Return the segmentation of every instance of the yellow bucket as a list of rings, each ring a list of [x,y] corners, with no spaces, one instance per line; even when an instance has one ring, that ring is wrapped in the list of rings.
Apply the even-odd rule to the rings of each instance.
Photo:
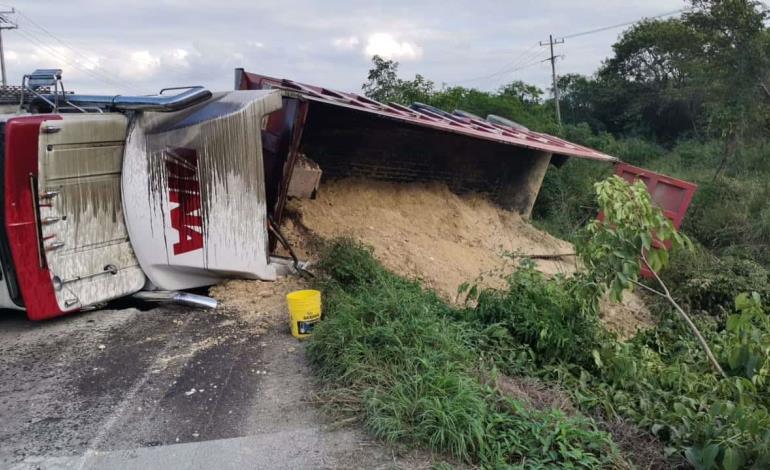
[[[288,305],[292,335],[297,338],[306,338],[310,335],[315,324],[320,320],[321,314],[321,295],[320,291],[314,290],[300,290],[289,293],[286,297]]]

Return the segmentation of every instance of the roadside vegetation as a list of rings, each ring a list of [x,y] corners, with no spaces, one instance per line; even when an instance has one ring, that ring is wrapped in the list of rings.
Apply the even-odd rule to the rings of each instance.
[[[482,289],[470,284],[460,287],[466,305],[454,308],[417,284],[385,271],[366,247],[348,239],[333,241],[326,248],[321,264],[326,317],[315,332],[308,352],[326,386],[326,401],[361,418],[374,434],[390,442],[428,447],[466,462],[487,468],[556,466],[593,468],[662,467],[686,461],[695,468],[764,468],[770,465],[770,393],[766,392],[770,368],[770,321],[758,293],[741,293],[722,319],[703,316],[693,319],[669,294],[664,280],[643,284],[639,259],[655,273],[667,266],[669,250],[654,248],[653,237],[671,244],[671,250],[692,250],[692,243],[654,206],[642,182],[630,185],[616,175],[594,185],[596,197],[605,222],[591,221],[575,239],[584,270],[568,277],[546,278],[527,261],[506,279],[507,289]],[[605,293],[616,299],[632,285],[659,294],[674,308],[663,312],[660,325],[624,342],[604,328],[599,319],[599,300]],[[526,392],[513,395],[502,383],[533,380],[566,392],[576,408],[535,407]],[[639,443],[627,438],[629,430],[643,430]]]
[[[325,400],[345,411],[362,414],[367,428],[375,435],[389,442],[423,446],[467,462],[495,468],[516,464],[529,469],[556,464],[587,468],[622,466],[622,460],[608,433],[601,431],[593,420],[581,415],[568,416],[558,410],[536,410],[520,401],[502,394],[495,388],[496,364],[506,362],[509,356],[517,357],[516,364],[528,361],[526,346],[515,341],[503,326],[491,327],[483,322],[469,322],[464,311],[449,307],[433,293],[423,290],[418,283],[403,279],[385,270],[373,257],[369,249],[351,240],[337,240],[327,247],[322,266],[328,276],[322,283],[326,316],[316,330],[309,346],[309,354],[327,388]]]
[[[594,467],[770,468],[770,318],[770,146],[770,34],[767,11],[760,3],[743,0],[692,0],[681,18],[641,22],[624,32],[613,47],[613,54],[593,76],[564,75],[559,82],[565,123],[559,127],[552,117],[554,104],[536,87],[515,81],[494,92],[458,87],[438,86],[419,74],[412,80],[398,78],[398,63],[375,57],[364,91],[371,98],[408,104],[417,100],[449,111],[461,109],[483,116],[495,114],[606,152],[631,163],[697,183],[699,187],[680,234],[674,233],[638,187],[621,184],[595,163],[574,160],[548,170],[533,215],[534,224],[575,243],[586,270],[572,277],[546,278],[525,261],[500,291],[464,285],[465,306],[450,306],[419,285],[388,272],[375,261],[368,248],[348,239],[329,243],[322,261],[326,316],[308,347],[334,409],[359,417],[373,433],[385,440],[428,448],[482,468]],[[660,323],[624,341],[603,328],[596,305],[603,294],[617,296],[627,287],[645,291]],[[569,396],[570,407],[543,404],[524,393],[512,393],[510,384],[536,383]],[[675,244],[669,255],[650,248],[652,233]],[[660,277],[648,280],[639,279],[641,255]],[[599,209],[605,211],[609,225],[594,222]]]

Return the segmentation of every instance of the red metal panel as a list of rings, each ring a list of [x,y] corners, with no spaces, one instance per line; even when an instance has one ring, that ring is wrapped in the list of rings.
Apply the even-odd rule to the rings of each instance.
[[[611,162],[617,162],[616,158],[592,149],[578,145],[550,135],[491,123],[483,120],[453,114],[427,108],[414,109],[391,103],[380,103],[358,94],[338,91],[297,82],[244,72],[238,84],[241,89],[265,89],[276,88],[296,92],[309,101],[315,101],[374,114],[383,117],[420,126],[526,148],[538,150],[558,155]]]
[[[40,128],[42,123],[49,120],[61,120],[60,116],[53,115],[34,116],[13,118],[8,120],[5,127],[5,199],[6,229],[10,248],[20,290],[28,316],[32,320],[41,320],[58,316],[68,313],[61,310],[56,299],[50,273],[46,267],[41,267],[39,259],[40,248],[38,227],[39,215],[35,210],[33,199],[38,196],[33,191],[30,181],[38,176],[38,149]]]
[[[682,222],[696,190],[698,185],[683,180],[677,179],[624,163],[618,163],[615,168],[615,173],[630,183],[639,180],[644,182],[654,204],[658,206],[671,221],[678,231],[681,226]],[[652,272],[642,265],[642,276],[651,278]],[[654,246],[659,247],[670,248],[670,243],[663,244],[655,239]]]
[[[631,183],[638,179],[645,183],[654,203],[663,210],[664,214],[673,222],[675,228],[679,229],[697,188],[696,184],[670,177],[624,163],[618,163],[615,168],[615,173]]]

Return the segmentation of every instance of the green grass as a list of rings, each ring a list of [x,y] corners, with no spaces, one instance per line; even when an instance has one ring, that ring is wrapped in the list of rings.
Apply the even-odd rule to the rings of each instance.
[[[628,420],[664,441],[672,466],[685,459],[698,468],[766,468],[770,463],[770,394],[767,387],[770,376],[770,322],[758,301],[743,302],[731,317],[700,317],[698,323],[730,377],[720,381],[709,369],[695,341],[676,317],[664,316],[660,327],[622,343],[609,334],[576,296],[576,281],[562,278],[548,279],[526,266],[510,276],[508,290],[474,292],[478,299],[464,308],[451,308],[430,292],[381,268],[367,248],[349,240],[338,240],[328,245],[321,266],[326,275],[318,282],[324,296],[324,319],[315,331],[307,352],[325,388],[325,397],[336,409],[357,414],[373,434],[388,442],[424,447],[485,468],[607,468],[628,466],[609,434],[600,430],[592,415]],[[538,410],[500,393],[493,384],[500,372],[510,376],[530,376],[566,389],[583,414],[568,416],[555,409]]]
[[[487,468],[524,467],[528,468],[551,467],[593,468],[618,466],[623,463],[608,434],[599,430],[591,418],[568,417],[556,410],[541,411],[530,409],[520,402],[501,395],[485,379],[495,374],[492,362],[480,354],[483,333],[459,319],[462,315],[416,284],[402,279],[384,270],[365,248],[349,240],[341,240],[329,245],[321,266],[328,275],[319,285],[324,294],[324,319],[315,331],[308,350],[310,358],[327,390],[328,399],[339,403],[343,409],[361,413],[368,429],[375,435],[389,442],[423,446]]]

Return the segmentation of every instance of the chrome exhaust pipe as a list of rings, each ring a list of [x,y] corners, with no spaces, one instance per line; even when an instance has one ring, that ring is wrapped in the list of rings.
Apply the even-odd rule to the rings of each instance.
[[[155,302],[172,302],[184,305],[212,309],[216,309],[218,305],[218,301],[210,297],[183,292],[173,291],[141,291],[133,294],[133,297],[141,300]]]
[[[213,93],[201,86],[163,88],[158,95],[143,96],[105,95],[86,95],[74,94],[65,96],[68,103],[82,108],[94,108],[127,111],[131,110],[165,112],[177,111],[202,102],[210,98]],[[173,95],[163,95],[164,91],[185,90]],[[42,95],[47,98],[54,99],[53,95]]]
[[[216,309],[218,305],[218,301],[210,297],[187,293],[181,292],[175,295],[172,300],[177,303],[185,305],[193,306],[211,309]]]

